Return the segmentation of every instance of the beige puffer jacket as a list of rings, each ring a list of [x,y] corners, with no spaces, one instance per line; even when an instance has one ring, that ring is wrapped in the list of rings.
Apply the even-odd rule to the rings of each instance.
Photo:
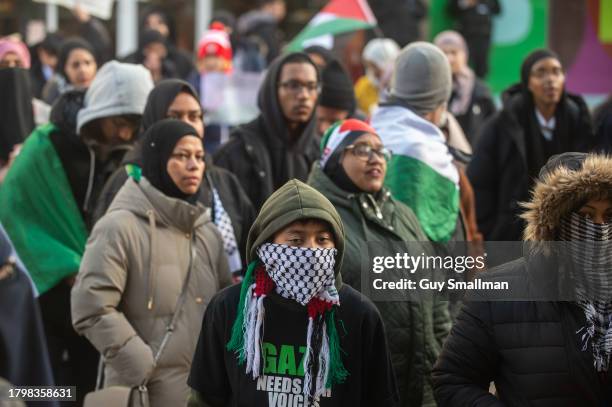
[[[144,178],[138,183],[130,178],[119,192],[108,212],[95,226],[89,239],[72,294],[72,319],[75,330],[85,336],[105,358],[105,385],[138,386],[149,372],[154,370],[148,386],[151,406],[185,406],[189,394],[187,380],[205,308],[213,295],[222,288],[232,283],[223,249],[222,238],[210,219],[207,209],[200,205],[194,206],[184,201],[168,197],[156,189]],[[156,367],[153,360],[176,306],[188,268],[192,241],[196,252],[186,299],[173,334]]]

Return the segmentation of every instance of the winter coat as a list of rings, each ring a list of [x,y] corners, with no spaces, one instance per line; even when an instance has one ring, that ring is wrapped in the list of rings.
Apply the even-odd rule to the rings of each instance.
[[[517,241],[521,239],[524,223],[517,217],[520,213],[519,202],[528,201],[528,192],[533,182],[528,172],[528,143],[525,129],[519,121],[517,102],[521,102],[523,96],[517,86],[513,86],[503,94],[504,108],[493,116],[483,125],[476,150],[467,170],[467,175],[474,189],[479,230],[487,240],[502,241]],[[557,151],[552,154],[568,151],[588,151],[592,140],[592,134],[589,111],[583,99],[579,96],[566,93],[561,102],[568,114],[564,119],[568,124],[566,131],[569,136],[569,145],[565,151]],[[561,118],[557,116],[557,128]]]
[[[475,78],[474,86],[468,109],[464,114],[458,115],[454,115],[468,139],[473,149],[476,148],[480,135],[479,131],[487,119],[495,113],[496,107],[489,89],[479,78]]]
[[[83,107],[84,91],[75,90],[64,93],[53,107],[51,114],[51,121],[55,126],[49,134],[50,139],[62,164],[67,179],[76,204],[88,230],[93,227],[93,220],[94,204],[97,200],[107,179],[117,169],[129,147],[125,146],[120,146],[112,150],[108,157],[103,161],[97,156],[93,147],[87,145],[81,137],[76,133],[77,113]]]
[[[240,183],[234,175],[225,169],[215,166],[207,154],[206,159],[205,175],[200,188],[200,193],[198,201],[206,207],[211,208],[211,215],[214,223],[214,205],[212,191],[212,187],[216,188],[224,208],[231,220],[241,257],[245,250],[248,231],[255,218],[256,213],[249,199],[242,188]],[[98,221],[106,212],[118,192],[129,178],[125,167],[121,165],[113,174],[106,183],[99,197],[94,214],[94,223]],[[139,163],[142,161],[140,146],[137,144],[134,149],[126,154],[123,161],[123,165]]]
[[[260,208],[264,201],[277,189],[293,178],[303,181],[307,179],[312,163],[319,157],[319,148],[316,139],[314,111],[308,122],[304,124],[301,134],[295,140],[290,134],[277,96],[279,76],[287,56],[279,58],[271,65],[259,90],[258,103],[261,113],[256,119],[237,128],[231,135],[229,141],[214,154],[214,162],[217,166],[225,168],[237,177],[256,210]]]
[[[397,379],[402,406],[414,406],[429,405],[424,401],[433,399],[429,377],[430,371],[441,349],[442,344],[450,329],[450,321],[447,302],[379,302],[375,303],[382,316],[388,337],[391,358]],[[368,193],[355,194],[342,191],[322,170],[317,162],[313,167],[308,183],[330,200],[340,215],[346,232],[346,253],[341,271],[344,282],[359,290],[361,289],[362,253],[367,242],[375,242],[428,241],[412,210],[400,202],[396,201],[386,189],[380,190],[378,199]]]
[[[433,371],[434,390],[439,406],[564,406],[606,406],[612,404],[612,382],[609,375],[598,375],[594,367],[591,345],[583,351],[583,337],[579,332],[585,325],[585,313],[571,301],[476,301],[467,303],[459,315]],[[562,280],[567,281],[567,270],[552,251],[542,250],[547,241],[557,240],[557,233],[561,218],[573,211],[589,198],[612,188],[612,162],[609,158],[595,157],[584,160],[580,168],[574,171],[547,165],[547,175],[534,187],[533,196],[523,216],[527,220],[524,238],[534,243],[523,257],[487,273],[487,280],[507,281],[514,291],[525,298],[538,282],[546,281],[546,288],[562,289]],[[496,396],[488,393],[491,380],[495,384]],[[545,272],[552,274],[544,279],[532,277]],[[543,299],[568,298],[569,297],[547,297]]]
[[[108,212],[96,225],[89,239],[72,294],[72,317],[75,330],[86,337],[105,358],[105,385],[137,386],[152,372],[148,388],[152,406],[185,405],[188,395],[187,378],[198,335],[198,328],[207,304],[218,290],[230,284],[230,275],[223,251],[222,238],[212,224],[205,208],[167,197],[143,178],[138,183],[131,178],[119,192]],[[153,361],[175,308],[187,273],[192,248],[196,251],[186,298],[173,334],[156,366]]]
[[[255,380],[238,363],[236,354],[226,349],[237,314],[241,287],[234,286],[222,291],[214,297],[205,316],[189,382],[199,402],[190,403],[190,406],[221,407],[253,406],[260,407],[282,405],[283,397],[293,405],[303,405],[303,373],[299,374],[302,353],[305,348],[308,316],[307,308],[272,291],[264,300],[265,316],[262,339],[267,346],[264,375]],[[335,311],[338,330],[343,362],[348,374],[345,382],[332,386],[330,394],[321,397],[320,406],[353,407],[383,405],[395,407],[400,405],[381,316],[373,304],[364,296],[349,286],[343,284],[339,274],[344,268],[345,252],[348,248],[341,218],[330,202],[312,188],[294,179],[285,184],[263,207],[250,232],[247,250],[247,262],[255,261],[258,246],[273,239],[274,234],[295,221],[314,218],[328,222],[335,238],[336,258],[335,269],[340,305]],[[291,387],[283,389],[270,386],[270,382],[289,382]],[[274,359],[279,355],[278,364]]]

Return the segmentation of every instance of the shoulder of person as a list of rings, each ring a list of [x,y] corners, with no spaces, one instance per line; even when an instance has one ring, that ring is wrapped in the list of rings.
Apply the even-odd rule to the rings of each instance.
[[[212,298],[208,306],[211,312],[215,313],[217,315],[221,314],[227,318],[228,318],[225,322],[232,325],[239,305],[242,284],[235,284],[224,288],[215,294]]]
[[[134,223],[143,222],[138,216],[128,209],[115,209],[103,215],[100,219],[94,226],[94,230],[98,229],[99,231],[115,232],[124,228],[128,227]]]
[[[474,97],[475,99],[482,98],[492,98],[492,95],[490,89],[486,83],[479,78],[475,78],[474,87]]]
[[[355,318],[368,321],[376,321],[381,319],[380,313],[372,301],[367,297],[347,284],[343,284],[339,291],[340,305],[339,309],[340,311],[339,316],[341,317],[351,313],[351,319]]]

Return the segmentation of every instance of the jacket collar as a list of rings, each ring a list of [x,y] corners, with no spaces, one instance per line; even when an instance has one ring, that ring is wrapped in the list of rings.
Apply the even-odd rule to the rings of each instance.
[[[154,187],[143,177],[138,183],[131,178],[128,179],[109,208],[109,212],[122,209],[131,211],[138,216],[144,218],[148,218],[148,211],[153,210],[156,215],[156,219],[166,226],[175,228],[184,233],[192,233],[194,229],[202,225],[210,220],[210,210],[200,204],[192,205],[182,200],[168,197]]]

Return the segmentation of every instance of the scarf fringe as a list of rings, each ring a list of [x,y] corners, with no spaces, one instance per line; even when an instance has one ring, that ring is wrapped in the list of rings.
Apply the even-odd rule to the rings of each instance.
[[[245,363],[246,358],[244,337],[246,330],[245,311],[248,310],[249,303],[252,296],[253,285],[255,281],[254,271],[259,263],[257,259],[248,265],[244,279],[242,283],[240,299],[238,306],[236,318],[232,327],[232,332],[230,340],[225,347],[228,351],[236,353],[239,364]]]
[[[303,361],[304,373],[303,391],[308,400],[321,396],[334,385],[343,383],[349,375],[343,364],[339,337],[336,326],[335,315],[337,304],[331,303],[320,298],[314,298],[308,306],[307,350]],[[233,325],[230,341],[226,344],[226,349],[235,353],[239,364],[246,363],[246,373],[251,375],[255,379],[261,375],[261,340],[265,313],[264,300],[269,288],[262,288],[256,275],[256,269],[261,263],[257,260],[250,263],[243,281],[237,315]],[[312,349],[314,344],[319,349]]]
[[[329,371],[326,382],[326,388],[330,388],[335,384],[339,384],[345,381],[349,374],[343,364],[342,359],[339,337],[335,323],[335,307],[327,313],[326,318],[327,335],[329,339],[329,352],[330,356]]]
[[[306,351],[303,363],[304,370],[304,374],[303,391],[307,401],[311,391],[312,383],[312,375],[310,367],[311,361],[314,356],[312,346],[312,339],[314,327],[314,318],[309,317],[308,321]]]

